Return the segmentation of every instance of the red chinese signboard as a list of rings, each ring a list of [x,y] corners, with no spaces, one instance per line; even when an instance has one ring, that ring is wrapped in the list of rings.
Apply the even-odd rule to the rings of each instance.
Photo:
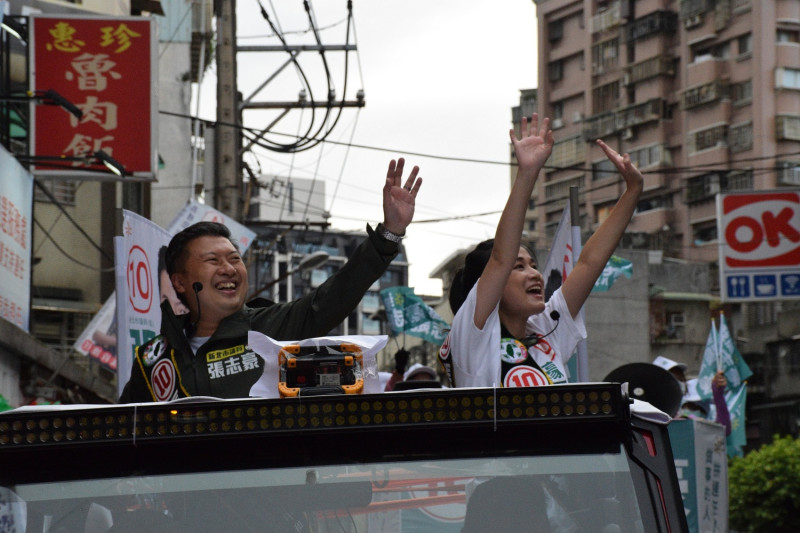
[[[82,171],[106,171],[103,163],[92,156],[100,150],[123,166],[126,173],[152,179],[155,168],[155,113],[157,104],[155,93],[157,60],[154,55],[156,41],[154,21],[145,17],[93,18],[36,15],[30,18],[31,89],[39,96],[49,90],[55,91],[83,112],[81,119],[56,105],[33,105],[31,115],[31,154],[38,159],[34,174],[73,175]],[[56,168],[50,158],[65,157]]]

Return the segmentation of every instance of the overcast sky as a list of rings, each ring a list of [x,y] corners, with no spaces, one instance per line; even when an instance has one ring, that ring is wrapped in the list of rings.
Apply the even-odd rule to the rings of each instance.
[[[416,221],[501,211],[509,190],[509,167],[505,165],[438,159],[409,153],[498,162],[508,162],[511,107],[519,103],[519,90],[536,86],[536,16],[533,0],[354,0],[355,37],[359,52],[351,55],[346,99],[353,100],[357,89],[364,89],[366,106],[360,110],[345,109],[329,140],[386,149],[390,152],[326,144],[293,156],[258,148],[244,159],[264,173],[324,180],[332,227],[345,230],[364,229],[364,222],[378,223],[382,218],[380,193],[389,159],[404,156],[407,169],[419,164],[424,183],[417,200]],[[455,251],[493,236],[498,214],[462,220],[411,225],[405,243],[410,263],[410,284],[418,294],[441,294],[441,282],[427,277],[434,268]],[[314,34],[304,32],[309,26],[301,0],[261,0],[274,22],[278,23],[290,44],[314,44]],[[287,60],[287,53],[239,54],[239,88],[246,98]],[[239,45],[280,44],[261,15],[257,0],[237,0]],[[345,44],[346,0],[318,0],[312,4],[323,44]],[[296,100],[301,85],[295,69],[287,68],[254,99],[261,101]],[[297,56],[319,101],[327,92],[319,53],[306,51]],[[201,117],[214,120],[215,77],[213,67],[202,88]],[[327,53],[337,97],[341,97],[344,78],[344,53]],[[310,115],[295,110],[273,128],[276,133],[294,133]],[[263,127],[276,116],[274,112],[247,111],[244,124],[251,127]],[[287,137],[271,136],[272,141],[289,142]]]

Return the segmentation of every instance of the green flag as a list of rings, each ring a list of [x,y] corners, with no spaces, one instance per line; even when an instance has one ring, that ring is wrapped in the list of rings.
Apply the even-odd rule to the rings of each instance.
[[[697,392],[704,399],[712,398],[711,382],[717,371],[723,371],[728,383],[725,393],[725,400],[729,411],[731,423],[731,434],[727,437],[728,452],[729,456],[742,454],[742,447],[746,444],[745,423],[746,389],[746,381],[753,373],[736,347],[727,325],[724,314],[721,313],[718,333],[712,320],[711,327],[698,377]]]
[[[449,324],[408,287],[402,286],[381,289],[380,294],[386,310],[387,318],[392,330],[396,334],[404,332],[438,345],[443,342],[449,329]]]
[[[614,255],[612,255],[592,288],[592,292],[605,292],[609,290],[618,277],[623,275],[629,279],[632,277],[633,266],[631,261],[625,259]]]

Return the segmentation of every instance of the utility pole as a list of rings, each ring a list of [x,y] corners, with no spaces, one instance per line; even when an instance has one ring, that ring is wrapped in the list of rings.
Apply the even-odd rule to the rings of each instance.
[[[239,128],[242,124],[238,103],[236,56],[236,0],[215,0],[215,13],[217,20],[218,34],[216,51],[217,57],[217,120],[215,146],[215,181],[214,204],[217,209],[240,222],[242,218],[242,174],[240,153],[241,135]]]
[[[312,108],[324,108],[363,107],[365,103],[363,90],[358,91],[355,100],[337,100],[331,92],[324,100],[309,102],[302,95],[295,101],[256,101],[255,97],[287,67],[293,64],[300,52],[353,52],[357,49],[356,45],[326,45],[236,46],[236,0],[214,0],[215,15],[217,19],[217,120],[214,151],[215,185],[213,205],[220,211],[241,223],[244,214],[242,154],[261,139],[283,118],[293,109]],[[251,94],[244,98],[239,93],[237,83],[237,52],[272,52],[289,53],[290,57]],[[242,137],[243,113],[246,109],[282,109],[283,111],[243,148]]]

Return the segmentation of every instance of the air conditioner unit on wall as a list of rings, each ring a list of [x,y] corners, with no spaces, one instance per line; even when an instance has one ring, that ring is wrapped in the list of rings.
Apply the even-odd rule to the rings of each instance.
[[[684,313],[675,313],[677,314],[672,314],[670,317],[670,322],[672,326],[684,326],[686,322]]]
[[[634,132],[633,128],[629,127],[623,130],[621,136],[623,140],[630,140],[634,138]]]
[[[552,120],[551,127],[553,129],[558,129],[563,127],[564,126],[563,121],[561,118],[556,118]]]
[[[695,27],[701,25],[703,21],[703,15],[696,15],[691,17],[687,17],[684,21],[684,27],[687,29]]]

